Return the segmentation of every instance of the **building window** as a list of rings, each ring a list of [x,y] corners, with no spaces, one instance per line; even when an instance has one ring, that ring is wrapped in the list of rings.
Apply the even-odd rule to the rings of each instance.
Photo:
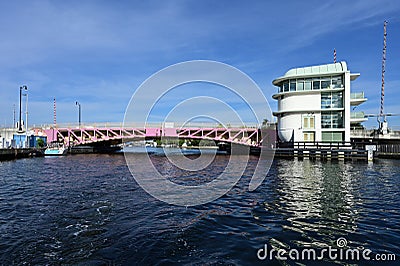
[[[290,91],[289,90],[289,82],[287,81],[286,80],[283,84],[283,88],[284,92]]]
[[[343,141],[343,132],[322,132],[322,141],[331,142],[338,142]]]
[[[321,81],[321,89],[326,89],[330,88],[331,82],[330,78],[326,79],[326,78],[322,80]]]
[[[341,111],[337,112],[322,112],[321,115],[321,128],[343,128],[343,112]]]
[[[290,91],[296,91],[296,80],[290,80]]]
[[[332,97],[331,108],[343,108],[343,92],[332,92]]]
[[[331,88],[343,88],[342,77],[343,76],[334,76],[336,77],[332,77],[332,84]]]
[[[321,94],[321,107],[322,109],[339,108],[343,108],[343,92],[324,92],[322,93]]]
[[[312,79],[305,79],[305,83],[304,90],[311,90],[312,86]]]
[[[314,90],[319,90],[320,88],[320,82],[319,78],[314,78],[312,83],[313,89]]]
[[[315,140],[315,132],[303,132],[303,141],[308,142],[314,142]]]
[[[315,118],[316,117],[312,116],[306,115],[308,116],[303,116],[303,121],[302,125],[303,129],[314,129],[315,127]]]
[[[330,89],[335,89],[343,88],[342,80],[343,80],[342,76],[326,77],[318,77],[302,79],[292,79],[284,81],[280,84],[279,88],[279,92],[288,92],[298,91],[311,90]]]
[[[327,109],[331,108],[331,94],[329,93],[321,93],[321,108],[323,109]]]
[[[303,91],[304,89],[304,79],[298,79],[297,82],[297,91]]]

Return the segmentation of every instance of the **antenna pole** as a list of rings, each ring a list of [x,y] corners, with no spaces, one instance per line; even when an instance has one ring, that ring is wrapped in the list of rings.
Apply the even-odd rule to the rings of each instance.
[[[53,109],[53,121],[55,127],[57,123],[56,120],[56,99],[54,96]]]
[[[15,104],[13,104],[13,128],[16,128],[16,113]]]
[[[385,73],[386,54],[386,44],[387,30],[386,32],[387,21],[384,21],[384,31],[383,48],[382,67],[382,76],[381,91],[381,95],[380,108],[379,121],[384,115],[384,89],[385,81],[384,83]],[[386,120],[386,118],[383,119]]]

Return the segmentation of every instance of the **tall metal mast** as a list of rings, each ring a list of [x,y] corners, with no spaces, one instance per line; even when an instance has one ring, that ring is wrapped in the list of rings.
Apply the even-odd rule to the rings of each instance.
[[[57,123],[56,116],[56,99],[54,96],[53,109],[53,123],[55,127]]]
[[[386,121],[386,116],[384,116],[384,89],[385,81],[384,83],[385,73],[386,54],[386,44],[387,30],[386,32],[387,21],[384,21],[384,31],[383,48],[382,67],[382,75],[381,92],[380,111],[379,117],[379,121],[381,121],[381,118],[384,117],[384,121]]]
[[[400,116],[400,114],[386,113],[384,113],[384,99],[385,93],[384,89],[385,85],[385,73],[386,55],[387,41],[386,43],[387,35],[387,26],[388,22],[384,20],[384,31],[383,46],[382,67],[381,94],[380,109],[379,114],[373,114],[364,116],[367,117],[377,117],[377,119],[379,126],[377,133],[381,135],[386,135],[390,133],[389,127],[388,126],[387,117],[390,116]],[[382,120],[383,117],[383,122]]]

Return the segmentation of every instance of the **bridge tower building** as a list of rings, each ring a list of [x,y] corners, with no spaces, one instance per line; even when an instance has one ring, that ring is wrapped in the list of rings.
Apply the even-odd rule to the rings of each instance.
[[[364,96],[364,92],[355,93],[351,93],[350,88],[351,81],[359,77],[360,73],[351,73],[345,61],[335,63],[290,69],[285,75],[274,80],[272,83],[278,87],[278,92],[272,96],[278,101],[278,111],[274,112],[274,116],[276,116],[278,121],[278,133],[280,140],[286,142],[320,141],[333,142],[350,141],[350,131],[351,127],[360,126],[360,123],[367,120],[363,112],[351,112],[355,107],[367,100]]]

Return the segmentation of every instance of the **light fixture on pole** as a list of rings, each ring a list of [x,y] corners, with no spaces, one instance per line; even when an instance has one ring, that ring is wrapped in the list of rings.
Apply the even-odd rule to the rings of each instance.
[[[81,125],[81,104],[80,103],[76,101],[76,105],[78,106],[79,115],[78,118],[79,128]]]
[[[25,121],[25,147],[27,148],[29,147],[28,136],[28,92],[27,92],[22,95],[26,97],[26,103],[25,116],[26,114]]]
[[[15,104],[13,104],[13,123],[12,128],[15,128],[16,126],[16,113]]]
[[[19,117],[18,132],[22,132],[23,131],[22,126],[22,90],[26,90],[28,89],[26,85],[24,85],[20,87],[19,100]]]

